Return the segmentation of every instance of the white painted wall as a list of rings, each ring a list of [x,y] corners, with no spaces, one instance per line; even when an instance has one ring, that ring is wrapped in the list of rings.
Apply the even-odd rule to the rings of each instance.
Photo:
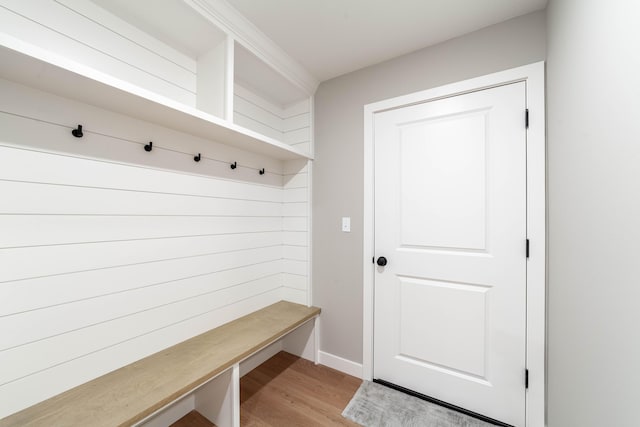
[[[362,247],[363,187],[363,105],[376,101],[539,61],[545,60],[545,12],[537,12],[498,24],[426,49],[345,75],[322,83],[315,96],[315,156],[313,178],[313,236],[313,302],[323,309],[321,324],[321,348],[326,360],[338,360],[341,366],[350,366],[353,373],[362,361]],[[340,229],[340,219],[345,216],[351,217],[352,233],[343,233]]]
[[[308,302],[307,246],[307,184],[306,161],[297,165],[238,150],[12,83],[0,80],[0,258],[0,418],[6,415],[280,299]],[[70,134],[77,123],[84,124],[85,137],[78,139]],[[152,139],[154,149],[147,153],[142,146]],[[196,153],[203,154],[199,164],[192,159]],[[228,164],[237,160],[238,168],[232,171]],[[264,166],[266,174],[257,173]]]
[[[640,357],[640,342],[638,336],[640,288],[638,284],[638,243],[640,239],[640,145],[636,121],[640,113],[640,86],[637,75],[640,69],[639,30],[640,3],[636,1],[551,0],[548,9],[548,62],[547,66],[549,243],[548,298],[548,426],[553,427],[579,426],[584,427],[608,426],[629,427],[640,425],[637,407],[639,375],[635,367]]]

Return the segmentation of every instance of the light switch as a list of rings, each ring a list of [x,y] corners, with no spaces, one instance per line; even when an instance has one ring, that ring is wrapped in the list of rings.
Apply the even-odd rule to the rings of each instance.
[[[342,231],[345,232],[350,232],[351,227],[350,222],[350,217],[343,217],[342,220]]]

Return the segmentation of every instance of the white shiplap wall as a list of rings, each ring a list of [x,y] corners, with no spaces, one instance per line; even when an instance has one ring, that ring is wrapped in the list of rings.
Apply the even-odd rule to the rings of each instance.
[[[300,160],[286,161],[284,167],[283,242],[283,290],[288,300],[304,304],[312,304],[311,297],[311,267],[310,263],[311,255],[310,226],[311,216],[311,171],[312,163]]]
[[[308,166],[302,161],[283,162],[218,144],[1,80],[0,83],[0,221],[0,418],[86,381],[280,299],[308,303]],[[79,123],[84,125],[85,137],[77,140],[69,131]],[[155,145],[152,152],[144,152],[143,145],[152,139]],[[197,164],[192,158],[199,151],[204,159]],[[236,171],[228,167],[232,161],[239,162]],[[256,172],[264,166],[266,175]]]
[[[283,142],[307,152],[312,152],[312,124],[311,99],[306,99],[288,106],[282,107],[267,100],[239,84],[234,85],[234,122],[242,126]]]
[[[5,33],[20,40],[45,49],[64,58],[84,65],[181,103],[232,121],[237,124],[295,147],[307,153],[312,153],[312,98],[307,98],[285,105],[280,105],[244,83],[234,85],[232,103],[230,93],[233,64],[226,64],[225,60],[233,58],[233,45],[221,31],[205,34],[207,40],[196,42],[199,52],[190,51],[196,46],[183,47],[181,51],[146,33],[120,17],[87,0],[0,0],[0,29]],[[198,13],[185,3],[179,18],[186,18]],[[165,33],[162,29],[156,28],[154,32]]]
[[[70,59],[152,91],[191,106],[196,106],[197,66],[196,60],[170,47],[88,1],[76,0],[40,0],[34,1],[12,0],[0,0],[0,27],[2,31],[24,41],[39,46]]]

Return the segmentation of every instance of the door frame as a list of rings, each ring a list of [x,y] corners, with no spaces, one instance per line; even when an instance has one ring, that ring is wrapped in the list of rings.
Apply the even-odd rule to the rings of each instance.
[[[543,61],[410,94],[375,102],[364,106],[364,207],[363,230],[363,380],[373,380],[374,278],[375,269],[371,261],[375,257],[374,246],[374,117],[376,113],[517,82],[525,82],[526,104],[530,117],[526,137],[527,220],[526,225],[530,246],[526,269],[527,290],[526,317],[526,365],[529,372],[527,391],[525,395],[526,427],[546,426],[545,411],[546,401],[546,186],[545,63]],[[523,110],[523,126],[525,114]]]

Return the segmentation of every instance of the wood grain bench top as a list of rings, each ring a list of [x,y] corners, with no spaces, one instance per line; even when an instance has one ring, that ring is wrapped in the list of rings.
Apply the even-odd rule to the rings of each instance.
[[[320,314],[320,309],[281,301],[192,338],[90,381],[0,420],[0,427],[11,426],[127,426],[139,421],[200,385],[311,319]]]

